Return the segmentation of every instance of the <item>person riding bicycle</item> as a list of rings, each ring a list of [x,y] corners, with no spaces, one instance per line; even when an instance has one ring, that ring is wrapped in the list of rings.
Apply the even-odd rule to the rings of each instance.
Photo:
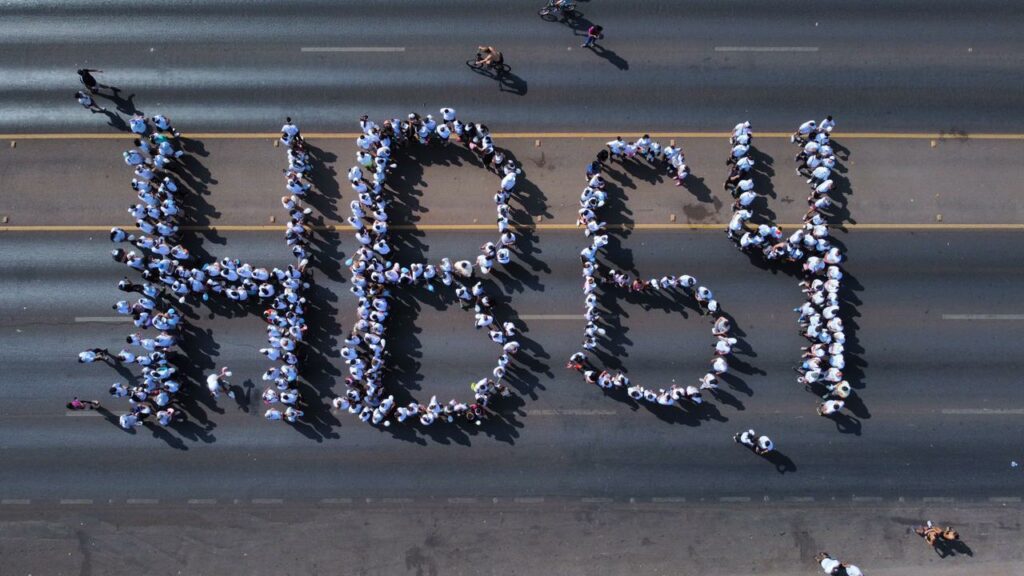
[[[502,53],[492,46],[478,46],[478,56],[477,65],[491,67],[497,67],[503,64],[503,57]]]

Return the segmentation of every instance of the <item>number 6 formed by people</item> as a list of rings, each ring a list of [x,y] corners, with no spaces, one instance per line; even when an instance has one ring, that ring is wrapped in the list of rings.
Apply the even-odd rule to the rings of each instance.
[[[601,257],[608,242],[607,223],[602,220],[602,212],[607,200],[604,172],[607,162],[647,162],[657,170],[666,172],[681,182],[689,173],[682,150],[673,145],[663,147],[645,135],[634,142],[626,142],[619,138],[608,143],[608,150],[602,150],[587,168],[588,181],[580,196],[579,223],[590,242],[581,252],[586,327],[581,348],[570,357],[567,367],[580,372],[585,382],[605,389],[624,391],[634,401],[664,406],[692,407],[704,403],[703,390],[716,390],[718,376],[728,371],[728,359],[737,340],[730,335],[731,323],[722,312],[712,290],[687,274],[667,275],[647,280],[632,276],[603,262]],[[691,385],[672,385],[667,388],[634,383],[622,372],[612,372],[603,367],[594,351],[601,347],[608,330],[598,304],[598,291],[606,289],[671,297],[692,299],[700,310],[711,319],[714,353],[709,362],[708,371]]]

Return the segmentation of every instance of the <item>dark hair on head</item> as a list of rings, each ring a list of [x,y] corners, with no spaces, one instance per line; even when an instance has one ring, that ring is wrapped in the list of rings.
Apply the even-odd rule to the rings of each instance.
[[[826,120],[830,121],[834,118],[830,115],[829,114],[826,118]]]
[[[644,133],[643,138],[649,138],[649,134],[645,134]]]
[[[286,117],[286,122],[290,122],[289,123],[293,120],[289,117]]]

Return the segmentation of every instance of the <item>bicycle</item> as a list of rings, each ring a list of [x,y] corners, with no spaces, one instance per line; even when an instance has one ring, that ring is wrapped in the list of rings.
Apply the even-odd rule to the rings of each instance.
[[[485,75],[500,78],[504,75],[510,73],[511,67],[507,64],[503,62],[499,64],[480,64],[479,61],[483,59],[482,55],[478,53],[476,58],[467,60],[466,65],[475,72]]]
[[[574,4],[566,8],[561,8],[555,5],[555,0],[548,0],[545,6],[538,10],[538,14],[544,20],[552,22],[562,20],[566,21],[579,18],[581,15],[575,8]]]

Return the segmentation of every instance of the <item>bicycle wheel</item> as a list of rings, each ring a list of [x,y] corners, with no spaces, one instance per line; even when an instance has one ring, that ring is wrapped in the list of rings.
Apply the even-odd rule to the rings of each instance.
[[[497,73],[502,74],[506,74],[511,72],[511,67],[507,64],[503,63],[495,67]]]
[[[555,10],[548,7],[544,7],[538,11],[538,15],[543,19],[550,22],[558,21],[558,16]]]

